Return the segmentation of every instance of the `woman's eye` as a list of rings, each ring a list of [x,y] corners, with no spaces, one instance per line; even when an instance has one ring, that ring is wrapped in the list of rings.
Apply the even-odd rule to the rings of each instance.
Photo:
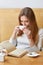
[[[21,22],[23,22],[22,20]]]
[[[29,22],[27,21],[20,21],[23,22]]]
[[[28,22],[27,20],[26,22]]]

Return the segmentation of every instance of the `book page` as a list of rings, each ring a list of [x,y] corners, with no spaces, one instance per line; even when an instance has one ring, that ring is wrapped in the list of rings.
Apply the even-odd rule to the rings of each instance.
[[[15,50],[14,50],[8,54],[8,55],[16,57],[22,57],[23,56],[28,52],[24,49],[17,49]]]

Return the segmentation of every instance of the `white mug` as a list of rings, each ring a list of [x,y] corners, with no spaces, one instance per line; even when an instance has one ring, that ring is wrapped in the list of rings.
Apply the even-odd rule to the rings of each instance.
[[[23,30],[24,27],[25,29],[25,26],[19,26],[19,29],[22,30]]]
[[[0,62],[3,62],[5,60],[5,56],[8,55],[2,51],[6,51],[6,49],[2,48],[0,48]]]
[[[4,53],[0,53],[0,62],[4,62],[5,60],[5,54]]]

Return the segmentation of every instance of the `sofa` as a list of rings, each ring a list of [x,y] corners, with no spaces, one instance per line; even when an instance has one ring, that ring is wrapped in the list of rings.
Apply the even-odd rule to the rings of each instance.
[[[13,9],[9,8],[11,9],[5,8],[6,9],[2,8],[4,9],[0,9],[0,42],[4,41],[9,39],[12,34],[13,31],[15,26],[19,25],[18,21],[19,23],[18,19],[18,16],[20,12],[21,9],[19,8],[11,8]],[[37,22],[37,24],[40,30],[41,27],[42,29],[43,27],[43,8],[33,8],[33,10],[35,14]]]

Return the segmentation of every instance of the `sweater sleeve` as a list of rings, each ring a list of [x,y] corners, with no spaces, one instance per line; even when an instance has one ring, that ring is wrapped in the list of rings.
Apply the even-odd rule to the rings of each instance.
[[[43,29],[40,29],[38,35],[39,35],[38,46],[39,50],[42,50],[43,52],[42,47],[43,49]]]
[[[14,44],[15,47],[17,44],[17,39],[13,39],[12,36],[9,40],[10,43]]]

